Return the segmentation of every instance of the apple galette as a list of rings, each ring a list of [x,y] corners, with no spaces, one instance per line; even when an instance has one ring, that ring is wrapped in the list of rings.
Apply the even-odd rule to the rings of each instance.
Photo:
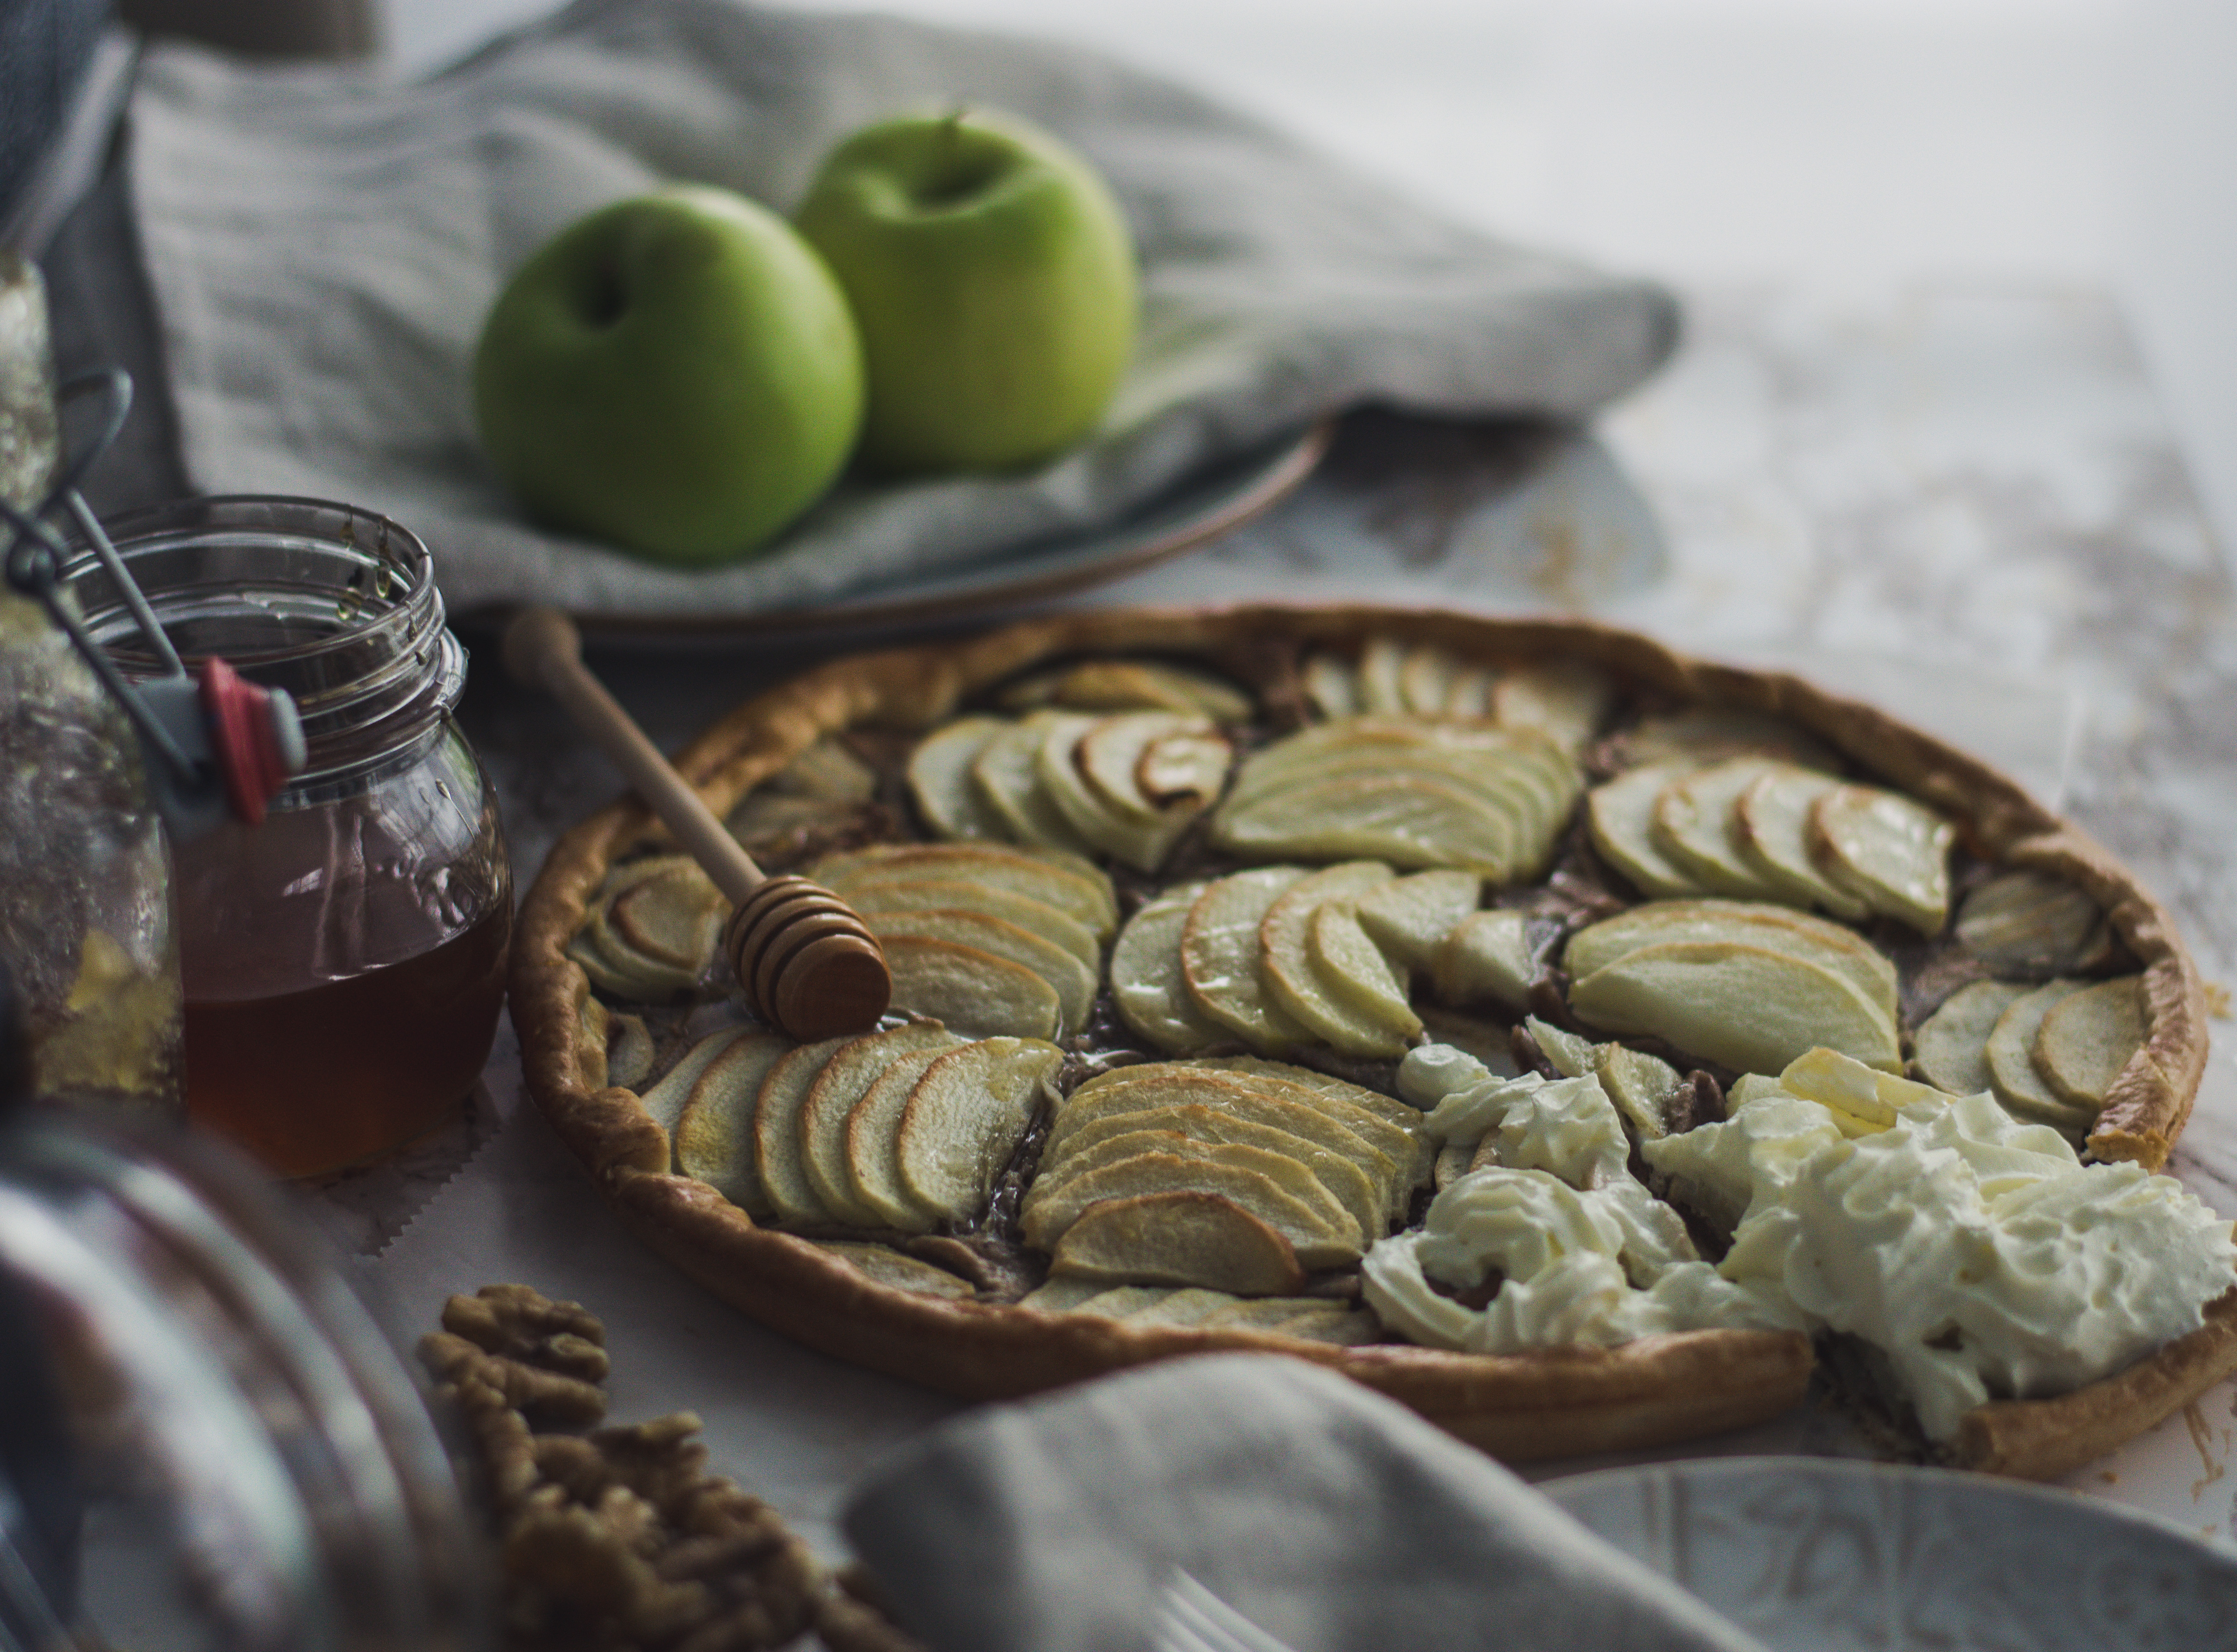
[[[1702,665],[1604,629],[1365,610],[1112,614],[1017,625],[964,644],[836,661],[737,710],[685,752],[679,765],[764,865],[819,878],[861,913],[894,966],[894,1013],[863,1035],[800,1047],[742,1017],[718,958],[722,898],[637,807],[615,805],[563,839],[528,898],[517,944],[513,1005],[533,1093],[633,1231],[724,1298],[815,1346],[967,1395],[1018,1394],[1130,1363],[1217,1347],[1272,1347],[1334,1365],[1493,1450],[1518,1459],[1660,1443],[1756,1421],[1799,1402],[1815,1373],[1896,1419],[1917,1453],[2009,1473],[2056,1474],[2140,1431],[2237,1364],[2237,1260],[2229,1230],[2159,1170],[2185,1119],[2204,1063],[2203,988],[2162,910],[2096,847],[1989,770],[1882,716],[1787,677]]]

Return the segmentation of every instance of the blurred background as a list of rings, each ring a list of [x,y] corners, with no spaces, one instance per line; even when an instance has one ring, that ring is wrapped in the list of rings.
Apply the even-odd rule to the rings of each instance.
[[[1927,281],[2108,288],[2118,294],[2212,515],[2225,558],[2237,541],[2237,7],[2226,0],[886,0],[884,11],[1087,41],[1243,103],[1412,195],[1487,228],[1690,284],[1772,283],[1879,293]],[[365,0],[384,57],[403,74],[436,69],[495,32],[552,10],[548,0]]]
[[[2227,554],[2237,540],[2237,6],[2226,0],[887,0],[881,9],[932,20],[1061,36],[1098,46],[1244,104],[1403,191],[1479,226],[1699,288],[1766,286],[1890,299],[1924,283],[2109,292],[2120,301]],[[366,57],[400,76],[436,72],[495,35],[556,10],[554,0],[117,0],[128,20],[240,48]],[[26,62],[56,16],[91,15],[98,0],[0,0],[0,58]],[[23,110],[0,107],[0,150]]]

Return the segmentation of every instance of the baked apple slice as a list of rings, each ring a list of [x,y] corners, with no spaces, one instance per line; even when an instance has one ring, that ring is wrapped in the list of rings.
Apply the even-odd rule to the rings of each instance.
[[[880,1226],[882,1213],[867,1200],[857,1199],[848,1171],[847,1132],[851,1114],[880,1076],[900,1057],[925,1051],[954,1049],[964,1042],[935,1022],[922,1022],[861,1035],[834,1054],[816,1077],[801,1108],[798,1126],[800,1156],[806,1178],[820,1203],[838,1220],[866,1226]]]
[[[1459,668],[1458,661],[1446,650],[1431,645],[1416,645],[1406,651],[1399,671],[1399,697],[1405,710],[1421,717],[1445,716],[1454,680]]]
[[[1309,704],[1325,720],[1356,715],[1365,710],[1358,689],[1356,674],[1350,664],[1333,655],[1316,653],[1307,657],[1301,670],[1302,690]]]
[[[1430,972],[1434,992],[1447,1004],[1462,1006],[1490,1001],[1517,1012],[1526,1008],[1541,970],[1528,937],[1527,917],[1519,910],[1496,909],[1471,912],[1453,928],[1431,957]]]
[[[1741,856],[1784,900],[1798,906],[1816,906],[1839,917],[1858,922],[1870,915],[1870,907],[1819,869],[1810,847],[1810,815],[1818,800],[1841,783],[1831,776],[1784,763],[1771,763],[1740,792],[1735,806],[1735,836]]]
[[[1086,1025],[1099,982],[1095,970],[1066,948],[1017,924],[975,910],[939,909],[894,912],[869,909],[859,911],[862,922],[883,943],[890,940],[932,941],[973,949],[1018,964],[1040,976],[1056,990],[1062,1032],[1076,1032]]]
[[[1358,693],[1363,706],[1370,712],[1392,716],[1407,714],[1411,709],[1405,695],[1404,675],[1409,651],[1408,646],[1387,636],[1372,638],[1363,645],[1357,666]]]
[[[1725,941],[1661,942],[1629,952],[1573,982],[1570,1008],[1585,1023],[1611,1033],[1660,1036],[1679,1048],[1742,1073],[1776,1074],[1802,1052],[1821,1044],[1885,1071],[1900,1071],[1902,1060],[1893,1021],[1849,977],[1791,953]]]
[[[800,1115],[815,1080],[830,1058],[854,1040],[842,1036],[792,1048],[773,1063],[757,1089],[751,1118],[755,1166],[768,1207],[779,1219],[799,1224],[823,1223],[833,1219],[808,1177],[801,1150]]]
[[[1923,1079],[1951,1095],[1969,1095],[1994,1090],[1987,1052],[1988,1038],[2006,1009],[2032,989],[2027,984],[1989,980],[1970,982],[1955,992],[1918,1028],[1915,1039],[1914,1065]]]
[[[1074,1134],[1112,1134],[1147,1127],[1185,1128],[1159,1120],[1179,1120],[1196,1109],[1290,1136],[1355,1165],[1382,1193],[1387,1218],[1401,1213],[1415,1180],[1420,1152],[1416,1140],[1350,1102],[1278,1080],[1261,1081],[1250,1075],[1178,1065],[1124,1070],[1141,1075],[1126,1082],[1083,1085],[1059,1107],[1044,1151],[1045,1156],[1061,1154]],[[1208,1122],[1196,1134],[1218,1127]]]
[[[698,978],[712,959],[729,905],[696,862],[683,856],[665,857],[617,890],[607,909],[604,920],[614,941],[630,955]]]
[[[1374,1154],[1383,1168],[1373,1176],[1357,1160],[1356,1149],[1339,1153],[1280,1128],[1232,1113],[1194,1104],[1143,1113],[1110,1115],[1070,1131],[1059,1147],[1044,1153],[1039,1174],[1046,1176],[1081,1165],[1105,1162],[1148,1146],[1133,1139],[1165,1132],[1198,1142],[1250,1146],[1285,1156],[1305,1168],[1355,1219],[1369,1238],[1381,1233],[1391,1217],[1388,1161]],[[1123,1150],[1113,1144],[1134,1141],[1132,1149]]]
[[[1056,1037],[1064,1020],[1058,990],[1045,976],[1012,960],[967,945],[923,936],[896,934],[880,938],[893,981],[892,1008],[939,1021],[967,1037],[1010,1036],[1046,1039]]]
[[[1144,1127],[1110,1138],[1085,1149],[1074,1146],[1056,1166],[1044,1167],[1026,1195],[1021,1212],[1021,1229],[1028,1241],[1044,1249],[1094,1199],[1115,1195],[1092,1191],[1120,1184],[1119,1198],[1159,1188],[1136,1186],[1116,1167],[1170,1158],[1195,1165],[1228,1167],[1248,1173],[1311,1213],[1316,1231],[1363,1248],[1369,1237],[1379,1234],[1382,1225],[1379,1200],[1360,1212],[1350,1208],[1298,1160],[1283,1149],[1253,1144],[1202,1139],[1158,1127]]]
[[[972,763],[972,772],[990,809],[1003,820],[1006,836],[1020,843],[1062,850],[1086,859],[1092,856],[1095,846],[1079,832],[1045,789],[1041,779],[1040,754],[1053,725],[1059,719],[1075,724],[1079,714],[1041,710],[995,732]]]
[[[992,739],[1009,725],[1002,719],[980,716],[959,718],[934,731],[919,743],[908,760],[907,778],[914,800],[924,821],[942,838],[1006,840],[1012,835],[1007,819],[992,805],[976,777],[974,766]]]
[[[673,1136],[687,1108],[698,1077],[729,1046],[753,1031],[749,1026],[741,1024],[723,1028],[694,1043],[659,1080],[639,1094],[639,1102],[650,1116]],[[596,1006],[596,1000],[585,999],[585,1009]]]
[[[718,1038],[721,1045],[709,1061],[696,1064],[692,1058],[715,1039],[695,1047],[669,1076],[698,1068],[686,1082],[689,1094],[672,1134],[674,1161],[678,1171],[711,1186],[738,1207],[757,1216],[771,1209],[762,1186],[753,1132],[754,1113],[761,1086],[775,1063],[794,1047],[790,1041],[775,1033],[749,1033],[737,1028],[736,1037]]]
[[[1985,1048],[1994,1094],[2008,1112],[2033,1121],[2046,1123],[2071,1134],[2086,1132],[2095,1118],[2095,1107],[2073,1106],[2051,1089],[2034,1057],[2037,1034],[2053,1008],[2085,989],[2089,982],[2061,977],[2022,995],[2008,1006],[1991,1029]]]
[[[1250,1149],[1214,1149],[1226,1157],[1185,1156],[1170,1152],[1145,1153],[1094,1168],[1059,1188],[1045,1190],[1038,1180],[1022,1216],[1021,1231],[1029,1245],[1053,1251],[1067,1229],[1095,1204],[1178,1192],[1216,1193],[1261,1219],[1289,1242],[1299,1264],[1313,1272],[1356,1262],[1364,1251],[1363,1235],[1330,1199],[1324,1205],[1301,1199],[1254,1163],[1237,1161]]]
[[[1056,908],[1085,926],[1099,942],[1109,939],[1116,927],[1117,904],[1109,879],[1090,862],[1071,854],[997,844],[879,845],[828,856],[815,863],[808,875],[835,892],[848,895],[867,880],[923,877],[1008,889]]]
[[[1898,918],[1930,938],[1939,934],[1947,922],[1950,894],[1949,858],[1957,834],[1952,823],[1908,796],[1876,788],[1845,784],[1833,788],[1813,803],[1810,816],[1811,843],[1821,870],[1874,911]]]
[[[610,1010],[594,996],[586,995],[582,1001],[581,1025],[591,1045],[588,1071],[597,1071],[596,1051],[603,1050],[604,1059],[604,1085],[635,1091],[652,1076],[657,1049],[642,1016],[630,1010]],[[647,1110],[663,1128],[672,1130],[677,1113],[675,1108],[656,1113],[649,1105]]]
[[[1352,994],[1310,953],[1308,931],[1321,907],[1394,881],[1392,869],[1380,862],[1363,861],[1333,866],[1296,881],[1274,901],[1260,926],[1259,942],[1264,985],[1282,1008],[1333,1047],[1351,1054],[1394,1057],[1402,1053],[1408,1033],[1393,1029],[1385,1021],[1364,1013],[1350,1001]],[[1404,1017],[1418,1033],[1420,1024],[1405,1010]],[[1377,955],[1377,965],[1387,975],[1388,968]]]
[[[1033,1040],[996,1038],[965,1045],[934,1060],[912,1089],[894,1137],[895,1176],[913,1204],[935,1219],[965,1221],[979,1215],[997,1178],[1046,1100],[1053,1097],[1048,1083],[1064,1057],[1055,1045]]]
[[[600,989],[640,1002],[657,1002],[691,990],[714,961],[729,904],[688,856],[660,856],[630,862],[609,874],[583,928],[569,946],[569,953]]]
[[[1650,902],[1575,932],[1566,943],[1562,963],[1573,978],[1587,976],[1641,946],[1673,942],[1731,942],[1785,952],[1831,970],[1851,981],[1882,1017],[1892,1024],[1897,1013],[1897,976],[1893,963],[1860,936],[1838,924],[1782,906],[1710,898]]]
[[[2094,1113],[2102,1109],[2112,1084],[2142,1043],[2146,1028],[2146,1011],[2138,975],[2126,975],[2098,982],[2056,1003],[2045,1015],[2036,1034],[2033,1053],[2036,1067],[2053,1093],[2069,1104]]]
[[[1654,830],[1657,803],[1666,786],[1699,766],[1688,760],[1644,763],[1589,791],[1587,808],[1587,829],[1595,849],[1607,862],[1645,895],[1653,898],[1677,898],[1704,894],[1707,891],[1664,853]]]
[[[1311,1068],[1254,1056],[1204,1057],[1185,1065],[1191,1070],[1237,1074],[1257,1086],[1294,1085],[1316,1094],[1323,1107],[1336,1102],[1361,1110],[1398,1129],[1411,1140],[1424,1131],[1422,1115],[1410,1105],[1379,1092]]]
[[[1380,1054],[1396,1055],[1422,1031],[1422,1024],[1409,1003],[1406,981],[1369,937],[1348,902],[1323,902],[1312,912],[1306,936],[1307,955],[1319,979],[1330,986],[1339,1001],[1383,1032],[1388,1041]]]
[[[1409,970],[1429,971],[1446,939],[1478,906],[1481,893],[1481,877],[1463,869],[1432,869],[1385,882],[1363,891],[1353,900],[1353,909],[1363,927],[1385,955]]]
[[[1238,873],[1209,884],[1192,905],[1184,922],[1180,953],[1184,980],[1192,1002],[1205,1017],[1225,1027],[1255,1049],[1272,1051],[1309,1042],[1310,1034],[1269,997],[1263,982],[1261,928],[1267,913],[1282,893],[1307,875],[1303,868],[1277,866]]]
[[[1656,1140],[1670,1133],[1673,1121],[1672,1105],[1685,1080],[1677,1069],[1660,1058],[1619,1043],[1596,1043],[1531,1016],[1523,1022],[1550,1063],[1565,1078],[1594,1074],[1637,1138]]]
[[[973,1285],[955,1274],[874,1241],[829,1239],[808,1240],[822,1252],[840,1259],[875,1284],[919,1295],[949,1299],[965,1299],[975,1295]]]
[[[1184,1189],[1106,1200],[1091,1207],[1065,1232],[1052,1256],[1051,1271],[1055,1279],[1114,1282],[1143,1280],[1218,1289],[1237,1295],[1285,1295],[1303,1288],[1309,1276],[1287,1239],[1270,1223],[1221,1194]]]
[[[1043,730],[1035,761],[1035,776],[1041,793],[1082,841],[1138,870],[1152,871],[1170,843],[1157,821],[1139,821],[1114,806],[1089,784],[1079,763],[1079,749],[1083,737],[1103,720],[1089,714],[1054,712],[1036,714]]]
[[[894,1145],[907,1101],[928,1067],[955,1046],[934,1046],[907,1053],[889,1062],[848,1113],[845,1128],[845,1162],[849,1191],[855,1204],[877,1213],[874,1226],[892,1227],[908,1233],[929,1232],[935,1225],[934,1218],[914,1203],[900,1180]]]
[[[1125,659],[1084,660],[1030,675],[1011,684],[999,697],[1003,709],[1018,713],[1048,705],[1084,711],[1164,710],[1204,715],[1224,724],[1247,721],[1256,710],[1250,697],[1224,679],[1199,669],[1157,661]]]
[[[1110,984],[1115,1009],[1128,1028],[1157,1048],[1169,1054],[1191,1054],[1231,1041],[1232,1030],[1202,1014],[1190,995],[1182,968],[1181,943],[1189,912],[1206,886],[1199,883],[1178,886],[1145,905],[1129,922],[1112,948],[1110,968]]]
[[[1957,940],[1996,974],[2039,980],[2060,975],[2086,974],[2102,966],[2109,955],[2109,929],[2103,909],[2085,891],[2062,879],[2029,869],[2002,874],[1972,888],[1961,904],[1955,926]]]
[[[1015,925],[1059,947],[1090,970],[1099,968],[1102,950],[1092,931],[1067,913],[1015,889],[945,878],[898,875],[865,877],[850,882],[846,898],[860,912],[874,911],[896,914],[945,910],[972,911]]]
[[[1501,882],[1512,882],[1541,858],[1524,843],[1514,816],[1475,790],[1446,777],[1414,771],[1386,772],[1378,779],[1372,765],[1264,795],[1247,804],[1222,806],[1214,831],[1222,846],[1241,855],[1323,860],[1373,857],[1409,868],[1456,866],[1476,869]]]
[[[1502,727],[1542,729],[1567,750],[1577,751],[1593,741],[1615,706],[1616,687],[1605,671],[1587,661],[1534,661],[1512,667],[1499,675],[1490,699],[1493,716]]]
[[[1739,796],[1775,765],[1771,759],[1745,756],[1690,770],[1671,780],[1658,795],[1653,806],[1651,830],[1655,846],[1693,881],[1719,895],[1743,900],[1784,900],[1785,889],[1760,875],[1746,857],[1736,823]]]

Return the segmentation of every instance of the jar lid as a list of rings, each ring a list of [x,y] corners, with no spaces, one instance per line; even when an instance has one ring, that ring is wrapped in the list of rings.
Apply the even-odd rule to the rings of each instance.
[[[300,717],[307,759],[288,790],[298,796],[416,749],[455,706],[465,684],[465,653],[450,631],[427,546],[393,519],[342,504],[278,496],[234,496],[179,501],[122,513],[104,525],[118,554],[179,653],[191,660],[221,655],[247,682],[291,695]],[[160,664],[145,651],[124,591],[88,545],[75,551],[62,572],[92,635],[130,676],[154,676]]]

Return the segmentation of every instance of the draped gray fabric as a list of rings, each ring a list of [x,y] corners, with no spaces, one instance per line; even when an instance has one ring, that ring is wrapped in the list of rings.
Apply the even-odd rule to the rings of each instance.
[[[1297,1652],[1757,1652],[1761,1645],[1678,1587],[1603,1542],[1512,1474],[1400,1406],[1329,1371],[1273,1355],[1214,1355],[1168,1362],[1023,1403],[984,1408],[942,1424],[896,1451],[859,1484],[843,1517],[848,1534],[906,1626],[945,1652],[1142,1652],[1176,1568]]]
[[[1505,244],[1440,219],[1210,99],[1080,49],[868,17],[798,15],[729,0],[586,0],[427,81],[403,85],[362,69],[251,68],[178,46],[151,52],[131,108],[133,181],[191,482],[204,492],[276,492],[335,498],[393,514],[432,544],[448,602],[458,611],[533,596],[601,612],[717,614],[807,603],[983,557],[992,550],[1110,524],[1199,466],[1330,411],[1371,400],[1427,413],[1582,416],[1646,377],[1674,347],[1677,308],[1663,289]],[[1101,431],[1083,447],[1036,474],[840,486],[759,559],[711,572],[677,573],[534,528],[508,499],[478,455],[470,414],[467,367],[482,319],[508,275],[551,234],[592,208],[675,178],[714,182],[788,210],[832,142],[895,109],[960,98],[1026,115],[1081,149],[1111,179],[1139,239],[1146,302],[1138,356]]]

